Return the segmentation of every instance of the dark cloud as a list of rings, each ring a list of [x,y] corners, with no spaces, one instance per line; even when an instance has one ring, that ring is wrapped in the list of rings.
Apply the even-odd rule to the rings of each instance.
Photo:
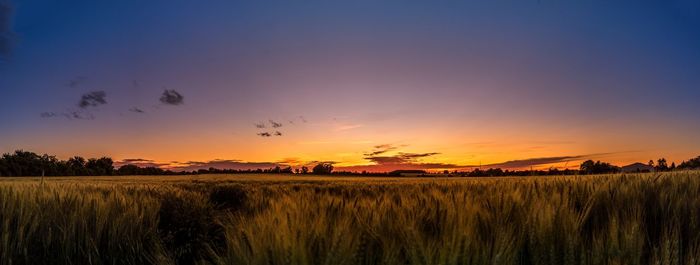
[[[82,96],[78,104],[79,108],[95,107],[100,105],[107,104],[106,97],[107,96],[106,92],[102,91],[92,91],[94,92],[90,92],[83,95]]]
[[[281,123],[278,123],[272,120],[269,120],[270,125],[271,123],[272,128],[279,128],[283,126]]]
[[[380,145],[374,146],[374,150],[371,152],[364,155],[366,156],[374,156],[378,155],[391,151],[398,149],[398,147],[391,144],[382,144],[384,145]]]
[[[135,107],[132,108],[128,110],[131,112],[138,113],[142,114],[146,112],[145,111],[139,108]]]
[[[141,167],[151,167],[162,168],[166,168],[171,164],[165,163],[158,163],[153,160],[152,160],[136,158],[134,159],[124,159],[119,161],[115,161],[114,165],[117,169],[118,168],[125,165],[135,165]]]
[[[184,98],[181,94],[174,90],[169,90],[165,89],[160,99],[161,102],[168,105],[180,105],[184,103]]]
[[[432,170],[455,169],[460,170],[474,168],[467,166],[444,163],[401,163],[397,164],[383,164],[361,165],[354,166],[336,167],[336,171],[343,171],[360,172],[364,171],[371,172],[388,172],[396,170]]]
[[[257,133],[258,136],[265,137],[271,137],[272,135],[270,133],[266,132],[260,132],[262,133]]]
[[[12,19],[14,12],[14,8],[12,4],[9,0],[0,0],[0,59],[9,57],[12,51],[16,38],[15,34],[12,29]]]
[[[207,169],[211,168],[222,169],[247,170],[264,169],[273,168],[277,166],[282,167],[286,165],[280,163],[270,162],[247,162],[239,160],[213,160],[205,162],[191,161],[183,163],[180,163],[180,165],[169,168],[174,171],[193,171],[201,169]]]
[[[279,131],[275,131],[274,135],[277,136],[282,136],[283,134]]]
[[[374,172],[387,172],[400,169],[413,170],[432,170],[443,169],[470,170],[478,167],[487,168],[518,169],[523,169],[551,164],[571,162],[586,160],[610,155],[615,153],[606,153],[568,156],[546,157],[522,159],[490,164],[480,165],[473,165],[442,163],[424,163],[420,161],[423,158],[434,156],[440,154],[436,152],[418,153],[412,153],[400,152],[394,155],[386,155],[385,153],[396,150],[406,145],[396,146],[391,144],[375,145],[373,151],[365,154],[365,159],[373,163],[365,165],[339,167],[338,170],[343,171],[354,171],[359,172],[363,171]]]
[[[609,155],[614,153],[602,153],[600,154],[593,154],[570,156],[544,157],[536,158],[531,158],[519,160],[513,160],[499,163],[484,165],[481,167],[500,168],[512,169],[523,168],[527,168],[533,166],[537,166],[550,164],[561,163],[591,159],[598,157]]]
[[[396,155],[390,156],[366,156],[365,159],[380,165],[385,164],[399,164],[414,163],[421,158],[432,156],[439,154],[439,153],[432,152],[430,153],[400,153]]]
[[[262,129],[266,128],[266,125],[262,122],[260,123],[256,123],[255,126],[257,128]]]

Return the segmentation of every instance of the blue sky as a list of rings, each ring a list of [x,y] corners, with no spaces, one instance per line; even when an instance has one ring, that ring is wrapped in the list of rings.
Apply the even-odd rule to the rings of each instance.
[[[696,156],[700,89],[700,4],[694,1],[388,1],[211,1],[0,1],[14,11],[0,13],[0,47],[6,45],[0,64],[0,151],[7,152],[20,148],[66,156],[107,154],[119,159],[188,160],[239,159],[243,161],[330,160],[351,166],[375,163],[362,154],[386,143],[406,146],[402,152],[440,153],[420,161],[467,165],[482,161],[494,163],[521,159],[611,153],[625,153],[608,159],[622,163],[665,156],[678,160]],[[286,125],[283,137],[262,138],[254,124],[270,120],[297,121]],[[106,92],[106,104],[83,109],[76,106],[82,95],[96,91]],[[184,95],[184,105],[168,105],[158,100],[166,88]],[[61,115],[80,110],[87,119],[71,119]],[[486,148],[473,143],[503,143]],[[41,113],[55,113],[56,117],[41,117]],[[310,122],[301,126],[300,115]]]

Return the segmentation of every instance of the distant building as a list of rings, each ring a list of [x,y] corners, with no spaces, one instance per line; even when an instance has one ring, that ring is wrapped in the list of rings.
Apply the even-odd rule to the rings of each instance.
[[[626,173],[645,172],[650,172],[654,171],[654,167],[649,165],[637,162],[632,164],[621,167],[621,172]]]

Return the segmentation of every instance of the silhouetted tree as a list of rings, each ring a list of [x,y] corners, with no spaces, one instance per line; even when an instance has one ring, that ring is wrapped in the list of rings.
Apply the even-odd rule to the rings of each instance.
[[[302,166],[301,170],[302,174],[308,174],[309,170],[308,167],[304,166]]]
[[[587,160],[580,165],[580,172],[583,174],[597,174],[614,173],[619,172],[620,168],[618,167],[605,162],[597,161],[595,162],[591,160]]]
[[[90,175],[97,176],[101,176],[112,175],[114,170],[113,165],[113,160],[107,157],[103,157],[95,160],[94,158],[88,160],[85,166]]]
[[[660,158],[659,160],[658,158],[657,164],[655,168],[656,171],[667,171],[669,169],[667,163],[667,162],[665,158]]]
[[[276,173],[274,174],[281,173],[281,168],[278,166],[274,166],[276,167],[271,170],[270,169],[270,173]]]
[[[679,166],[678,164],[678,169],[700,169],[700,156],[693,158],[687,161],[683,161]]]
[[[313,174],[331,174],[334,168],[332,164],[328,163],[318,163],[312,170]]]
[[[80,176],[84,176],[89,174],[85,166],[86,165],[86,161],[83,157],[77,156],[70,158],[67,162],[68,166],[71,171],[71,175]]]
[[[139,167],[135,165],[134,165],[129,164],[121,166],[117,171],[117,174],[120,175],[139,175],[140,168]]]

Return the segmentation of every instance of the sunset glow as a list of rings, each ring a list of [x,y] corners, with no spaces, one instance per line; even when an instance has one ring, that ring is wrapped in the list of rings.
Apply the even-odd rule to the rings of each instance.
[[[206,168],[265,168],[280,165],[299,167],[324,161],[334,163],[338,171],[389,171],[397,169],[462,170],[484,167],[519,169],[577,168],[583,159],[603,160],[619,166],[663,157],[676,163],[699,155],[700,75],[700,20],[698,5],[689,1],[650,1],[565,3],[553,1],[484,2],[480,3],[416,1],[319,1],[303,2],[213,1],[206,4],[184,1],[83,1],[69,6],[55,1],[19,1],[0,21],[2,56],[0,74],[0,151],[7,153],[20,149],[59,156],[111,157],[119,164],[151,165],[174,170]]]

